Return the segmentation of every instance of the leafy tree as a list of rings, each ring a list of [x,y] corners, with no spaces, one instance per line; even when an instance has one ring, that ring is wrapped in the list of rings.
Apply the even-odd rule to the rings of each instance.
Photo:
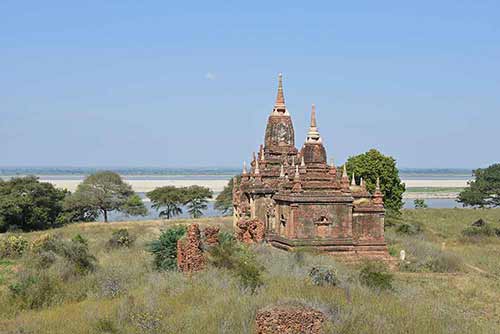
[[[0,232],[18,228],[27,231],[44,229],[60,225],[58,218],[63,209],[62,203],[67,191],[56,189],[51,183],[39,182],[38,178],[34,176],[28,176],[26,177],[12,178],[10,181],[4,181],[0,180]]]
[[[86,177],[82,183],[78,185],[77,189],[74,194],[70,195],[66,201],[65,205],[68,209],[72,208],[78,213],[76,216],[87,218],[94,217],[96,212],[102,213],[104,217],[104,221],[108,222],[108,213],[111,211],[119,211],[131,215],[145,215],[147,211],[139,197],[135,194],[130,185],[124,182],[118,173],[110,171],[101,171]]]
[[[491,207],[495,207],[500,206],[500,164],[498,163],[490,166],[484,169],[478,169],[474,171],[475,180],[468,183],[469,187],[463,190],[459,195],[458,202],[462,203],[466,206]]]
[[[357,178],[362,176],[366,183],[367,189],[372,193],[375,189],[377,177],[380,177],[380,182],[381,190],[384,196],[384,202],[385,208],[394,213],[399,213],[403,205],[402,196],[405,190],[405,185],[401,182],[395,159],[389,156],[385,156],[375,149],[368,150],[368,152],[355,156],[349,158],[346,165],[349,176],[351,177],[353,172]]]
[[[172,186],[163,186],[155,189],[147,193],[147,197],[151,199],[153,208],[160,210],[159,214],[162,218],[164,216],[169,219],[177,215],[182,214],[182,206],[186,200],[186,188],[179,188]]]
[[[227,185],[226,185],[221,193],[216,197],[214,207],[215,209],[220,211],[225,215],[231,215],[233,212],[232,194],[233,192],[233,178],[231,178]],[[241,176],[237,176],[237,181],[239,182],[241,178]]]
[[[414,205],[416,209],[427,208],[428,208],[428,206],[425,201],[424,199],[415,199],[414,201]]]
[[[213,192],[208,188],[200,186],[194,185],[186,188],[186,199],[185,204],[187,205],[188,211],[193,218],[200,218],[203,214],[203,210],[206,210],[208,208],[207,204],[209,199],[213,197]]]

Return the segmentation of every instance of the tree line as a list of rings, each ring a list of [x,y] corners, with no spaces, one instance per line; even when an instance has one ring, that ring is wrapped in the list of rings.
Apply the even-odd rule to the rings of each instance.
[[[108,221],[109,213],[113,211],[119,212],[132,216],[144,216],[149,213],[142,200],[122,178],[119,174],[109,171],[101,171],[88,176],[79,184],[74,192],[55,188],[51,183],[40,182],[36,176],[15,177],[7,181],[0,179],[0,232],[15,230],[31,231],[57,227],[67,223],[95,221],[102,215],[104,222]],[[178,188],[171,186],[161,187],[147,193],[152,203],[152,207],[158,210],[161,217],[171,218],[182,213],[182,207],[186,206],[191,217],[196,218],[201,217],[207,208],[208,200],[214,195],[209,188],[194,185],[189,187]]]

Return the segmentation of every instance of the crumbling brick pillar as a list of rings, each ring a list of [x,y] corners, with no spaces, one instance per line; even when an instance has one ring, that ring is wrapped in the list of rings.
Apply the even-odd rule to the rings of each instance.
[[[206,262],[201,246],[201,239],[200,232],[199,228],[197,224],[191,224],[188,228],[186,237],[178,240],[177,247],[177,259],[178,269],[183,272],[194,272],[199,271],[204,269]]]
[[[218,226],[209,226],[204,229],[204,245],[208,247],[211,247],[219,244],[219,240],[218,236],[220,229]]]
[[[322,326],[326,319],[325,315],[320,311],[304,306],[279,306],[269,307],[258,311],[256,317],[256,334],[295,334],[299,333],[304,334],[317,334],[322,333]]]
[[[255,243],[262,242],[265,237],[265,223],[258,219],[253,219],[251,220],[241,220],[237,223],[237,227],[236,236],[239,241],[246,243]]]

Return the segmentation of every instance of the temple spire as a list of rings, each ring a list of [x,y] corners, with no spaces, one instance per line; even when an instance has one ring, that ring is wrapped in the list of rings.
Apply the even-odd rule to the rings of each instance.
[[[352,175],[351,186],[356,186],[355,176],[354,171]]]
[[[246,161],[243,161],[243,167],[242,174],[244,175],[248,174],[247,173]]]
[[[283,90],[282,75],[283,74],[279,73],[278,78],[278,90],[275,105],[273,111],[273,113],[284,114],[288,115],[288,113],[286,109],[284,95]]]
[[[312,104],[311,116],[310,127],[307,136],[306,142],[313,143],[321,143],[321,138],[317,128],[316,115],[316,109],[314,104]]]

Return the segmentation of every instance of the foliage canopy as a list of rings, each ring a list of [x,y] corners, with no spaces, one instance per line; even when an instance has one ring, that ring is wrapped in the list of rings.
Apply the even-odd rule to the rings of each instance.
[[[500,164],[496,163],[484,169],[478,169],[474,171],[475,180],[469,182],[469,187],[463,190],[459,195],[458,202],[462,202],[464,206],[492,207],[496,207],[500,206]]]
[[[374,192],[377,178],[380,177],[380,182],[381,190],[384,196],[384,205],[387,210],[398,214],[403,206],[402,196],[405,191],[405,184],[401,182],[395,159],[389,156],[385,156],[375,149],[372,149],[367,152],[356,156],[350,157],[346,163],[346,167],[350,178],[352,178],[352,173],[354,173],[358,183],[361,176],[365,180],[368,191]]]

